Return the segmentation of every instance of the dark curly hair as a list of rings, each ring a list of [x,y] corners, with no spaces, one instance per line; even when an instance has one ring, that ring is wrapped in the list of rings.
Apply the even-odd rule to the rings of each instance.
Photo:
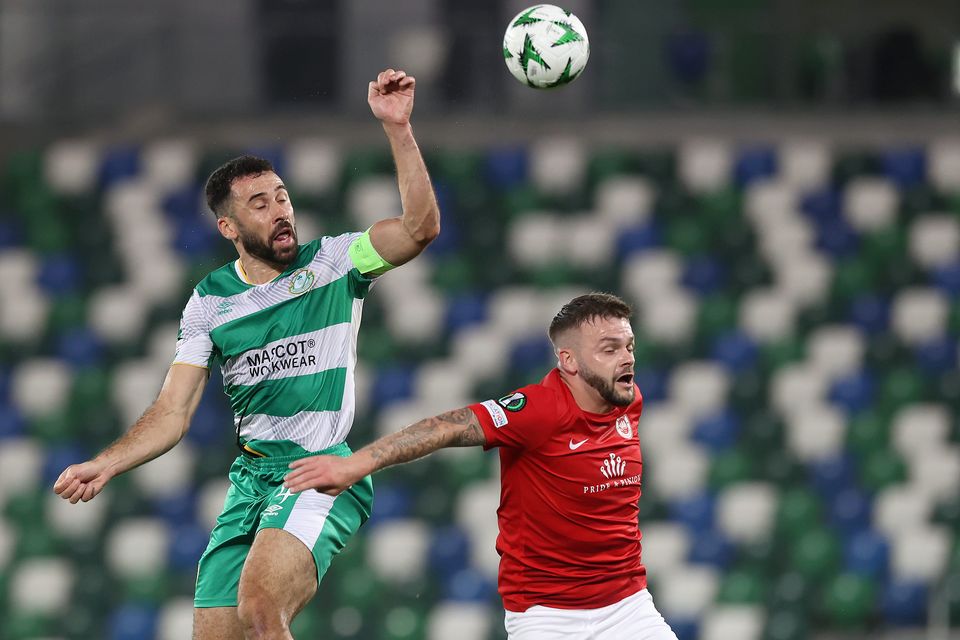
[[[267,172],[274,172],[274,167],[268,160],[250,155],[243,155],[230,160],[215,170],[208,179],[205,186],[205,194],[206,202],[211,211],[219,218],[229,214],[225,205],[229,197],[232,184],[236,179],[249,176],[257,176]]]

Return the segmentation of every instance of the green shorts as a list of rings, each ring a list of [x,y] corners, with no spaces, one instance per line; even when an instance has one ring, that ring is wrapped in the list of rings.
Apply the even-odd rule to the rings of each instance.
[[[229,474],[231,485],[226,496],[223,509],[211,534],[210,541],[199,562],[195,596],[195,608],[238,606],[238,587],[242,568],[257,531],[266,528],[280,528],[293,534],[311,550],[316,564],[318,582],[326,572],[334,556],[343,549],[347,541],[370,516],[373,499],[373,484],[369,476],[335,497],[312,490],[293,495],[281,485],[290,461],[316,454],[308,453],[300,455],[256,458],[241,455],[232,465]],[[346,456],[352,453],[347,445],[343,443],[317,453]]]

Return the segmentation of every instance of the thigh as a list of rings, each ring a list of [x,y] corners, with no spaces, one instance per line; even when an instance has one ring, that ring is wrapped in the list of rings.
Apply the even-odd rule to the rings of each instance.
[[[275,528],[267,528],[259,531],[249,552],[240,577],[239,592],[240,601],[251,599],[269,603],[280,615],[282,619],[289,621],[296,615],[316,592],[317,586],[315,563],[311,551],[299,540],[288,532]]]
[[[595,640],[677,640],[676,636],[657,609],[648,591],[644,589],[614,605],[605,608],[604,614],[597,622],[595,629]]]
[[[508,640],[586,640],[591,637],[589,631],[589,618],[586,612],[550,608],[539,606],[535,606],[522,613],[506,611],[504,622],[507,633]]]
[[[193,640],[244,640],[243,631],[238,619],[236,607],[216,607],[212,608],[194,608],[194,615]]]

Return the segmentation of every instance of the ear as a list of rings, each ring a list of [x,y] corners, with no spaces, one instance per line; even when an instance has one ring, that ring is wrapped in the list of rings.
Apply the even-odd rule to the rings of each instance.
[[[217,222],[218,229],[222,236],[229,240],[234,241],[239,237],[239,235],[233,220],[230,216],[225,215],[218,217]]]
[[[579,368],[579,366],[575,356],[571,350],[567,348],[562,348],[557,350],[558,366],[564,373],[571,375],[577,375]]]

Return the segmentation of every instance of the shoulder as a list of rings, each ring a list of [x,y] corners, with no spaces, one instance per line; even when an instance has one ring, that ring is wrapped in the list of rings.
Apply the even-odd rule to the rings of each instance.
[[[194,288],[195,296],[202,298],[210,296],[227,297],[241,293],[248,288],[240,279],[236,272],[235,261],[231,261],[206,275]]]

